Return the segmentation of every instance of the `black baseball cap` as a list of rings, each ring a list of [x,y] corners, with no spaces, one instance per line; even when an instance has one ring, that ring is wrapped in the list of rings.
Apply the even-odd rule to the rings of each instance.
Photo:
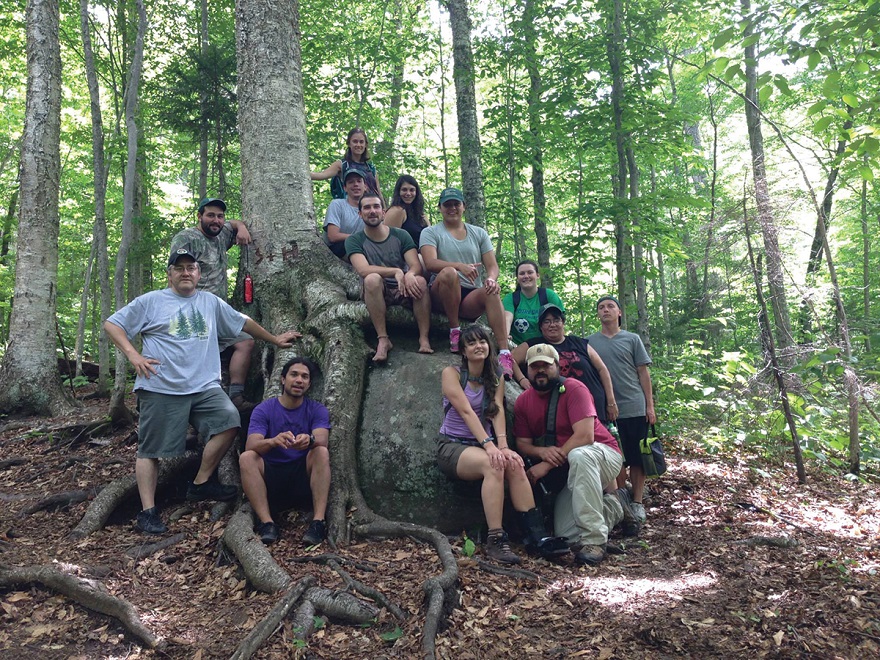
[[[205,207],[210,206],[216,206],[220,208],[225,212],[227,208],[226,204],[223,200],[216,198],[204,198],[200,203],[198,207],[198,212],[202,213]]]

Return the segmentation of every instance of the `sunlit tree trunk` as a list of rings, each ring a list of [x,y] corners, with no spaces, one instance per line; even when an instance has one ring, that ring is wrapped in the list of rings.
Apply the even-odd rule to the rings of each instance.
[[[469,17],[467,0],[446,0],[446,5],[450,15],[453,45],[453,75],[456,92],[456,103],[461,164],[462,184],[467,210],[466,216],[469,223],[485,227],[486,223],[480,141],[478,125],[475,86],[475,72],[471,42],[472,23]]]
[[[750,43],[745,49],[746,87],[745,111],[751,154],[757,212],[766,254],[769,296],[775,324],[776,345],[781,354],[781,363],[790,364],[792,357],[789,350],[793,343],[788,306],[785,292],[783,263],[778,241],[778,230],[775,222],[766,175],[763,139],[758,101],[757,75],[757,54],[756,43]],[[751,10],[751,0],[741,0],[743,16],[749,18]],[[746,40],[753,35],[752,27],[748,26],[744,32]]]
[[[125,278],[128,257],[132,242],[138,144],[137,108],[139,87],[143,60],[144,40],[147,24],[143,0],[137,0],[138,26],[133,56],[125,96],[125,121],[128,138],[128,149],[124,185],[122,237],[117,255],[114,278],[115,305],[118,310],[126,304],[125,287]],[[131,415],[124,403],[127,373],[125,356],[117,348],[115,380],[110,406],[110,415],[114,422],[127,422],[131,420]]]
[[[104,132],[100,101],[100,93],[92,46],[88,7],[88,0],[80,0],[81,28],[86,76],[89,90],[92,137],[93,186],[95,205],[95,219],[93,231],[93,243],[97,264],[98,275],[97,288],[100,302],[101,318],[106,319],[112,314],[112,306],[106,216],[106,193],[109,168],[105,163],[104,154]],[[101,396],[106,396],[109,392],[110,370],[110,345],[108,337],[102,331],[98,337],[98,351],[99,373],[96,393]]]
[[[20,185],[21,207],[17,236],[14,300],[10,323],[9,341],[0,368],[0,411],[7,413],[15,411],[40,414],[62,414],[74,406],[61,386],[57,367],[55,325],[58,264],[61,97],[61,64],[59,34],[59,6],[56,0],[28,0],[25,12],[27,39],[27,85]]]

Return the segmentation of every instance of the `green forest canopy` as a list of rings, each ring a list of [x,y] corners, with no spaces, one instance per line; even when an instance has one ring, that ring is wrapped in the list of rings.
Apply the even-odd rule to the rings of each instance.
[[[880,261],[875,237],[880,211],[874,180],[878,149],[878,1],[755,4],[699,3],[616,2],[504,0],[470,8],[487,223],[509,290],[516,261],[537,256],[535,217],[546,219],[553,282],[569,310],[568,331],[587,335],[597,327],[592,305],[599,294],[615,292],[627,303],[628,325],[650,344],[659,416],[666,429],[692,432],[711,450],[745,443],[778,458],[790,442],[762,347],[754,278],[747,254],[744,213],[758,254],[764,250],[756,220],[753,171],[745,115],[747,65],[757,65],[756,93],[762,116],[768,185],[782,256],[793,346],[784,363],[797,383],[789,397],[806,453],[830,467],[845,467],[849,433],[842,375],[849,364],[858,376],[862,460],[880,460],[880,425],[874,409],[877,386],[877,296]],[[305,0],[300,6],[304,86],[312,168],[322,169],[342,155],[346,131],[357,125],[365,127],[386,196],[400,173],[412,173],[421,183],[432,211],[440,188],[461,182],[448,14],[441,4],[404,1],[358,4]],[[233,218],[240,198],[236,119],[234,7],[230,0],[209,2],[207,44],[201,44],[199,4],[151,0],[139,113],[141,140],[134,259],[152,266],[147,288],[164,286],[162,263],[172,234],[194,222],[194,201],[199,197],[200,137],[206,140],[207,192],[227,198]],[[61,2],[63,72],[61,221],[58,323],[66,347],[74,346],[94,215],[91,126],[77,2]],[[4,339],[13,290],[17,174],[24,110],[26,61],[23,10],[5,3],[0,44],[0,218],[0,307]],[[109,166],[107,212],[112,256],[119,242],[126,137],[122,100],[137,20],[132,3],[89,3]],[[826,263],[815,253],[817,215],[807,181],[827,217],[830,246],[853,342],[853,356],[846,357]],[[93,354],[100,322],[94,276],[85,331],[85,352]],[[326,181],[313,186],[318,218],[331,197]],[[546,212],[535,189],[535,170],[542,173]]]

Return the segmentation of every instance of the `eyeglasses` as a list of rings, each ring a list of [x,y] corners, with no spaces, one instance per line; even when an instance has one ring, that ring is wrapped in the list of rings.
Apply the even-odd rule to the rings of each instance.
[[[541,321],[541,325],[561,325],[564,323],[563,319],[556,317],[552,317],[550,318],[546,318]]]
[[[194,273],[198,271],[200,266],[196,263],[180,266],[176,265],[172,266],[172,270],[176,273]]]

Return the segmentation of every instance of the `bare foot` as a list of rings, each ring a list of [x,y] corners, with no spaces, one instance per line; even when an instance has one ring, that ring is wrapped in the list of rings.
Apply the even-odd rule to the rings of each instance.
[[[388,352],[393,348],[393,344],[387,336],[379,336],[377,348],[372,362],[381,363],[386,362],[388,358]]]
[[[418,352],[424,354],[431,354],[435,351],[431,348],[429,338],[423,338],[425,339],[420,338],[419,343],[420,344]]]

